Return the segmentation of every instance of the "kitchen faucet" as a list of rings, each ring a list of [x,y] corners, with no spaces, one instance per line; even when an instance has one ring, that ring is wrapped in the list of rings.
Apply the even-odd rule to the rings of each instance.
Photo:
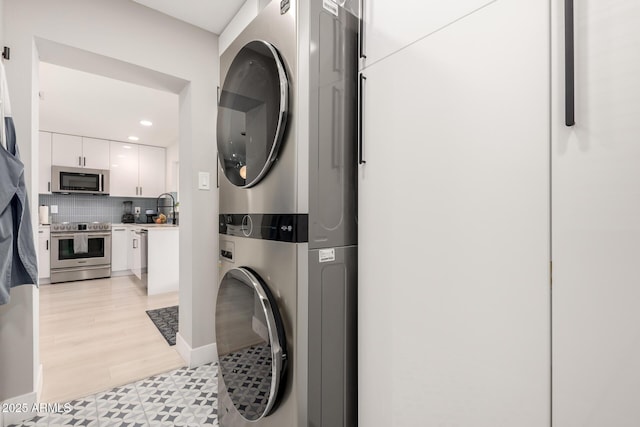
[[[170,193],[162,193],[157,197],[156,210],[159,215],[160,211],[160,208],[166,208],[170,207],[171,209],[171,223],[174,224],[176,223],[175,208],[175,200],[174,196]],[[160,205],[160,200],[164,198],[165,196],[169,196],[171,199],[171,205]]]

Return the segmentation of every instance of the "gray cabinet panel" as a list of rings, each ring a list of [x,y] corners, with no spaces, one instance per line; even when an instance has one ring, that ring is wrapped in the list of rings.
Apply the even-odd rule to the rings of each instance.
[[[320,262],[322,249],[309,251],[309,363],[308,367],[309,379],[309,427],[348,427],[355,426],[356,410],[357,361],[356,356],[357,256],[357,247],[352,246],[332,249],[335,253],[334,261]]]

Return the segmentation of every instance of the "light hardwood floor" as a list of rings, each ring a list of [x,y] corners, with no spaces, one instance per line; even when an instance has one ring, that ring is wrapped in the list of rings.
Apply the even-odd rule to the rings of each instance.
[[[178,292],[147,297],[145,288],[132,276],[47,285],[40,286],[40,355],[43,368],[43,388],[40,402],[64,402],[108,389],[186,365],[173,346],[169,346],[144,311],[178,304]]]

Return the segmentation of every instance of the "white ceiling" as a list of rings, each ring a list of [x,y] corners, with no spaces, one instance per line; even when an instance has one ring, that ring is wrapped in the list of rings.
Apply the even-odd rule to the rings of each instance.
[[[182,0],[178,1],[174,0],[132,0],[138,3],[199,27],[219,35],[242,6],[246,0]]]
[[[139,136],[139,144],[162,146],[166,147],[178,141],[178,118],[179,112],[178,95],[171,93],[60,66],[40,62],[40,130],[128,142],[128,136]],[[144,119],[154,122],[151,127],[143,127],[139,122]]]
[[[171,93],[60,66],[45,62],[40,62],[40,130],[128,142],[128,137],[132,135],[140,138],[137,143],[149,145],[168,146],[178,141],[178,96]],[[247,0],[134,0],[132,1],[219,35]],[[152,127],[143,127],[138,122],[143,119],[153,121]]]

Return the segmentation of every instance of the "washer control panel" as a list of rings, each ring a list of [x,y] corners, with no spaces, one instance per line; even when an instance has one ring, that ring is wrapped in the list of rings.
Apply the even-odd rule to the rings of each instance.
[[[308,241],[308,214],[219,214],[219,233],[234,236],[277,241],[296,243],[303,243]]]

